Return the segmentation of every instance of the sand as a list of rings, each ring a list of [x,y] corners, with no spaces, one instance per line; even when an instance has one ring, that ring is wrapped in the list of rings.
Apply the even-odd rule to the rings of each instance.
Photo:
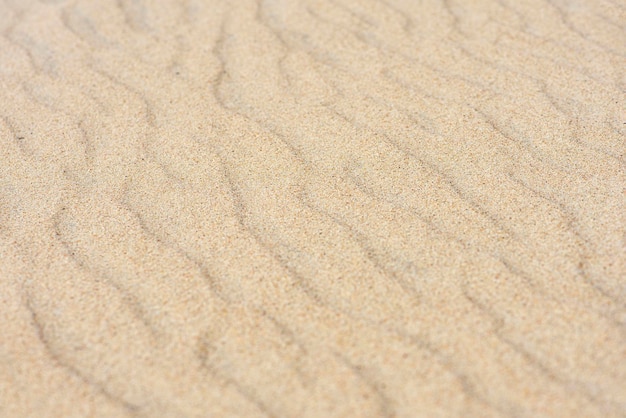
[[[626,4],[619,0],[440,1],[378,0],[72,0],[40,1],[11,0],[0,3],[0,417],[577,417],[626,416],[626,143]]]

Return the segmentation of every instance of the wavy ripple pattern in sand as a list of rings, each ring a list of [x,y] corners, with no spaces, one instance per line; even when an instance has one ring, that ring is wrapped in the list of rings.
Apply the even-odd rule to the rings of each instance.
[[[0,416],[588,416],[621,416],[626,413],[624,246],[624,129],[625,7],[613,1],[507,1],[299,0],[220,1],[172,0],[65,1],[4,1],[0,5],[0,327]]]

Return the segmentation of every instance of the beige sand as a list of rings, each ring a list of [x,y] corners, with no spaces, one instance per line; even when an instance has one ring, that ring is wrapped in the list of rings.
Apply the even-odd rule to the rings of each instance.
[[[4,0],[0,5],[0,417],[434,417],[438,416],[607,417],[626,415],[626,269],[625,261],[626,5],[623,0],[446,0],[222,0]]]

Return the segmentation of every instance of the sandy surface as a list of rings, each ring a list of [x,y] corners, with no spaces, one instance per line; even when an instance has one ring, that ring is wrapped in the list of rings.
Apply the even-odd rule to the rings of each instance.
[[[0,0],[0,417],[435,417],[440,416],[609,417],[626,416],[626,177],[624,166],[626,127],[626,3],[622,0],[446,0],[236,0],[68,0],[44,1]]]

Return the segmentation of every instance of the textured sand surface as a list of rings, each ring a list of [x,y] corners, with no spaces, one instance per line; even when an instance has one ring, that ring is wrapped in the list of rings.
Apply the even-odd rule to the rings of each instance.
[[[0,0],[0,417],[491,417],[626,417],[626,143],[626,3],[622,0],[204,0]]]

